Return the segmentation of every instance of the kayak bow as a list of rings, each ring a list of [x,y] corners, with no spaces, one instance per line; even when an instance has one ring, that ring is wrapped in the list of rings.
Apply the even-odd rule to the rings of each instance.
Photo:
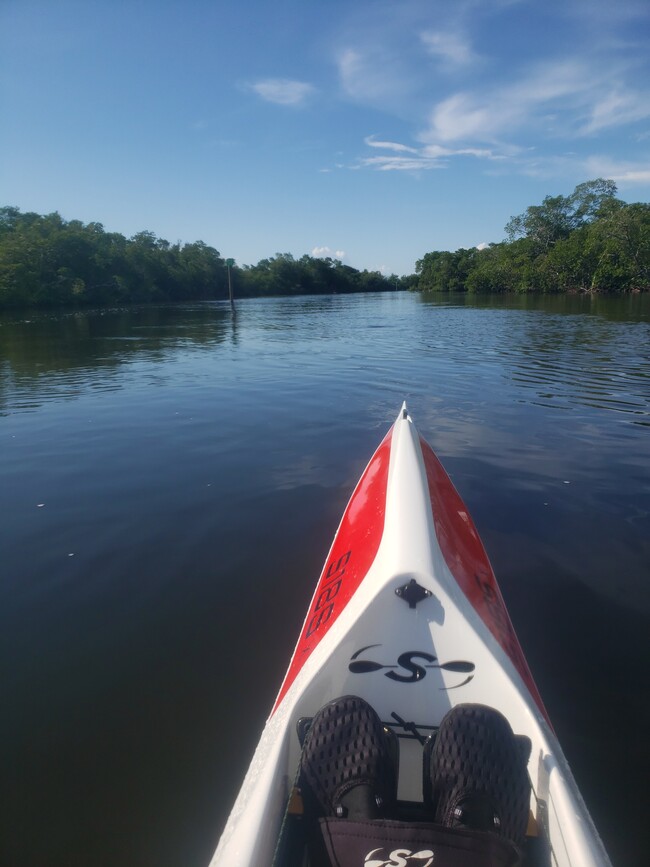
[[[356,694],[368,701],[400,740],[398,800],[412,805],[422,801],[422,745],[453,705],[471,702],[495,707],[506,716],[515,732],[529,736],[533,746],[528,768],[532,788],[530,834],[544,840],[542,864],[604,867],[610,863],[573,779],[516,636],[483,545],[465,505],[430,446],[418,434],[405,406],[368,464],[348,503],[309,607],[290,665],[211,865],[271,865],[299,763],[298,719],[311,717],[327,702],[341,695]]]

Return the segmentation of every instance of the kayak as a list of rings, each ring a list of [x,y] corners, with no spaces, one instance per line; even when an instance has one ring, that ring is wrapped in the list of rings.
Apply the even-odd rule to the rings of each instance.
[[[384,725],[396,735],[399,745],[398,805],[413,812],[423,801],[422,765],[424,748],[447,712],[457,704],[476,703],[494,708],[506,717],[514,733],[528,737],[533,745],[527,767],[531,785],[530,815],[524,863],[564,867],[605,867],[611,865],[563,754],[513,628],[486,552],[464,503],[431,447],[419,434],[405,406],[369,462],[348,503],[314,593],[291,661],[211,863],[212,867],[290,866],[293,834],[299,840],[301,801],[297,786],[301,749],[301,729],[327,702],[344,695],[360,696],[374,708]],[[304,864],[300,852],[295,863]]]

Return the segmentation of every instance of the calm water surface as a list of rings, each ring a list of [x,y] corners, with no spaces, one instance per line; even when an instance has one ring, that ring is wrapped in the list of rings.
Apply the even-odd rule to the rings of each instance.
[[[212,304],[65,314],[4,315],[0,320],[0,629],[2,667],[0,863],[19,867],[200,867],[209,859],[284,672],[317,576],[351,489],[405,398],[420,430],[439,454],[476,519],[527,657],[582,791],[615,864],[644,864],[647,822],[650,512],[650,298],[484,300],[474,306],[454,298],[435,301],[398,293],[391,295],[242,301],[233,320],[227,307]]]

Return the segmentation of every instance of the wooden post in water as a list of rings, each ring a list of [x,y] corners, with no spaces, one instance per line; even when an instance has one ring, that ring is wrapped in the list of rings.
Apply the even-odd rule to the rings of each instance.
[[[229,297],[231,309],[234,314],[235,311],[234,300],[232,286],[231,273],[231,269],[235,263],[235,259],[229,258],[225,260],[227,268],[228,277],[228,281]]]

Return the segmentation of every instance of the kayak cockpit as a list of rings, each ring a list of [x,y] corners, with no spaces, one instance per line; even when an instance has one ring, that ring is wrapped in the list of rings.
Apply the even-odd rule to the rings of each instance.
[[[299,773],[288,795],[273,860],[273,867],[320,867],[330,861],[323,861],[321,834],[317,819],[309,814],[310,806],[309,793],[306,798],[303,789],[306,782]],[[531,809],[525,839],[521,847],[521,867],[552,867],[551,848],[545,827],[538,823]],[[439,729],[433,727],[426,733],[407,721],[399,719],[388,725],[384,722],[384,730],[391,735],[397,746],[397,741],[415,740],[421,748],[422,767],[427,768]],[[425,827],[431,822],[431,791],[420,801],[398,800],[391,814],[392,818],[406,826]],[[303,717],[297,722],[296,735],[303,750],[306,737],[313,719]],[[368,828],[368,846],[372,840],[372,830]],[[399,752],[394,759],[399,763]]]
[[[423,758],[433,743],[439,726],[451,709],[465,704],[494,708],[507,720],[513,732],[529,741],[530,820],[524,846],[525,864],[534,867],[607,867],[609,862],[563,756],[509,618],[493,572],[469,512],[429,445],[420,438],[405,407],[369,462],[347,506],[315,590],[292,659],[212,863],[213,867],[273,864],[282,867],[305,866],[313,824],[305,812],[300,783],[301,741],[312,719],[324,705],[341,696],[358,696],[373,708],[398,745],[399,763],[396,811],[397,820],[427,821]]]

